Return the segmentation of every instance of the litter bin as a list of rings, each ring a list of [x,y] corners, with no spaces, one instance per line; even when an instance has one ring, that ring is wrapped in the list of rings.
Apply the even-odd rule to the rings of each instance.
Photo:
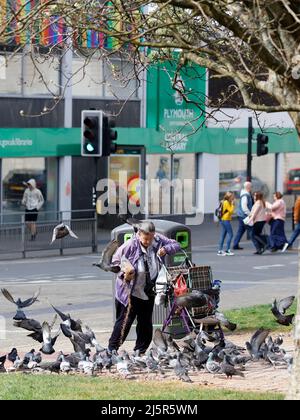
[[[153,222],[156,228],[156,232],[162,234],[167,237],[175,240],[179,243],[181,247],[189,257],[191,259],[192,254],[191,249],[191,231],[186,225],[170,221],[152,219],[149,221]],[[134,233],[132,226],[128,224],[123,224],[114,229],[111,234],[111,239],[119,240],[118,241],[121,246],[125,242],[133,237]],[[167,266],[172,266],[179,265],[184,261],[186,257],[183,252],[180,252],[175,255],[171,256],[166,256],[165,262]]]
[[[186,225],[171,221],[152,219],[149,221],[153,222],[156,228],[156,232],[162,234],[168,238],[176,240],[190,259],[192,259],[191,240],[191,230]],[[114,229],[111,234],[111,239],[114,239],[118,241],[120,245],[132,238],[134,234],[133,227],[128,224],[123,224]],[[153,313],[153,322],[154,328],[161,328],[164,321],[167,315],[167,309],[164,307],[155,305]],[[167,266],[174,266],[179,265],[185,260],[186,256],[182,251],[172,256],[166,255],[165,261]],[[128,336],[127,340],[135,340],[136,336],[136,324],[134,323]],[[181,325],[175,328],[179,335],[182,330]],[[113,297],[115,294],[115,285],[116,277],[113,282]],[[115,320],[115,308],[114,310],[114,322]]]

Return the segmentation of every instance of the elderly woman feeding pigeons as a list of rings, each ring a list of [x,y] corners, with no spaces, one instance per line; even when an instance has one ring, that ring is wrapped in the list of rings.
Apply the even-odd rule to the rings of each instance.
[[[135,350],[145,354],[152,340],[153,330],[152,317],[155,295],[153,290],[160,267],[159,258],[163,258],[167,254],[171,255],[177,253],[180,249],[179,243],[155,232],[155,226],[152,222],[144,221],[135,226],[137,234],[118,249],[113,258],[112,265],[123,265],[122,271],[119,273],[116,284],[116,294],[115,298],[116,310],[116,322],[109,343],[109,351],[117,350],[125,340],[135,319],[137,319],[137,336]]]

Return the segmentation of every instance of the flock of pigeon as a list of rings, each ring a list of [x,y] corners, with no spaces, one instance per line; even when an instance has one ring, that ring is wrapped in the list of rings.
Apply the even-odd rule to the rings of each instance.
[[[38,353],[33,349],[20,359],[17,349],[13,348],[9,354],[0,357],[0,372],[10,372],[21,371],[29,373],[83,373],[89,375],[97,375],[107,371],[128,379],[134,378],[137,373],[162,375],[173,372],[179,379],[185,382],[192,382],[190,373],[204,370],[214,375],[224,375],[228,378],[235,376],[243,377],[248,364],[262,361],[275,367],[280,366],[291,368],[293,360],[282,347],[283,343],[282,335],[273,340],[269,335],[269,330],[259,329],[242,348],[223,338],[219,331],[213,331],[209,333],[201,329],[192,332],[184,340],[178,341],[173,339],[171,335],[157,329],[154,334],[152,347],[147,353],[142,355],[137,352],[130,354],[124,350],[110,353],[107,349],[99,344],[94,333],[90,327],[82,324],[81,320],[74,320],[69,314],[65,314],[51,304],[55,314],[52,324],[45,321],[41,324],[36,320],[27,318],[23,310],[38,301],[40,291],[36,292],[29,300],[15,299],[7,289],[1,289],[3,296],[17,307],[17,311],[13,319],[15,327],[24,329],[30,332],[29,337],[40,343],[41,347]],[[284,314],[294,301],[294,296],[274,303],[271,309],[279,323],[286,325],[292,321],[292,316]],[[70,340],[73,346],[74,352],[70,354],[59,352],[56,359],[51,361],[43,360],[44,355],[53,355],[55,351],[54,347],[61,333]],[[61,320],[58,330],[53,332],[58,316]],[[231,328],[233,324],[228,324],[227,328]],[[93,355],[91,349],[95,349]]]
[[[164,375],[168,372],[173,372],[181,380],[185,382],[192,382],[189,373],[203,370],[214,375],[224,375],[228,378],[235,376],[243,377],[247,364],[262,361],[275,367],[280,366],[291,368],[294,359],[282,348],[283,342],[282,335],[273,340],[269,330],[259,329],[242,348],[225,339],[223,334],[218,331],[206,332],[201,328],[192,332],[183,340],[175,341],[170,334],[157,329],[153,337],[153,345],[147,353],[142,355],[137,352],[130,354],[126,350],[110,352],[98,343],[95,334],[90,327],[62,312],[51,304],[55,315],[51,323],[45,321],[41,323],[34,319],[27,318],[24,309],[29,307],[39,300],[40,290],[27,300],[15,299],[9,291],[3,288],[1,292],[6,299],[18,308],[13,319],[13,326],[30,332],[29,337],[42,345],[38,353],[34,348],[21,358],[16,348],[12,349],[10,353],[0,357],[0,372],[11,372],[20,371],[28,373],[74,373],[78,372],[90,375],[95,375],[105,372],[116,373],[123,378],[133,378],[135,374],[143,373]],[[294,315],[285,314],[296,298],[292,296],[273,303],[271,311],[280,325],[288,326],[293,323]],[[102,254],[99,263],[95,265],[104,270],[116,273],[120,271],[122,267],[111,265],[111,258],[118,246],[117,241],[111,241]],[[44,355],[55,355],[54,347],[61,333],[68,338],[73,346],[74,352],[70,354],[64,354],[61,350],[57,355],[56,360],[49,361],[43,360]],[[199,306],[203,299],[203,292],[198,295],[184,296],[178,299],[178,304],[188,307],[192,306],[195,300]],[[52,241],[68,235],[77,238],[68,226],[61,224],[54,229]],[[236,330],[236,325],[228,321],[223,314],[216,312],[215,316],[222,326],[231,331]],[[136,232],[140,222],[130,218],[127,222],[132,224]],[[60,320],[60,327],[54,331],[58,316]],[[95,349],[93,355],[91,349]]]

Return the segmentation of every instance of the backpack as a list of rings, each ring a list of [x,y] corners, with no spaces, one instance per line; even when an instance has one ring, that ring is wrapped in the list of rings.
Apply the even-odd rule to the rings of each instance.
[[[222,219],[223,213],[223,203],[224,205],[223,201],[221,201],[218,208],[215,211],[215,216],[220,220]]]

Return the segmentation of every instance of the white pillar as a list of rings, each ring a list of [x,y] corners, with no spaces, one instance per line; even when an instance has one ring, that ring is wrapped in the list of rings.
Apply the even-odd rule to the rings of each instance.
[[[138,90],[138,94],[140,99],[140,127],[142,128],[146,128],[147,124],[147,71],[145,70],[141,72],[140,77],[140,86]]]
[[[276,162],[275,167],[276,175],[275,173],[276,185],[276,191],[284,192],[285,169],[284,153],[279,153],[277,154],[276,155]]]
[[[62,60],[62,87],[64,94],[64,128],[72,128],[73,109],[72,86],[72,63],[73,59],[72,42],[71,34],[67,39],[66,44],[66,50]],[[71,217],[70,213],[72,209],[72,204],[71,200],[72,196],[72,156],[66,156],[64,157],[60,157],[59,162],[59,211],[63,211],[68,212],[62,216],[67,220]]]
[[[219,174],[220,168],[218,155],[209,154],[205,153],[197,154],[198,158],[198,179],[204,179],[204,214],[213,214],[215,210],[218,206],[219,198]],[[199,203],[199,200],[203,200],[203,197],[197,197],[197,203]]]
[[[59,211],[67,213],[63,215],[63,218],[68,220],[70,217],[70,213],[72,209],[71,205],[72,179],[72,157],[70,156],[60,157],[59,164]]]

